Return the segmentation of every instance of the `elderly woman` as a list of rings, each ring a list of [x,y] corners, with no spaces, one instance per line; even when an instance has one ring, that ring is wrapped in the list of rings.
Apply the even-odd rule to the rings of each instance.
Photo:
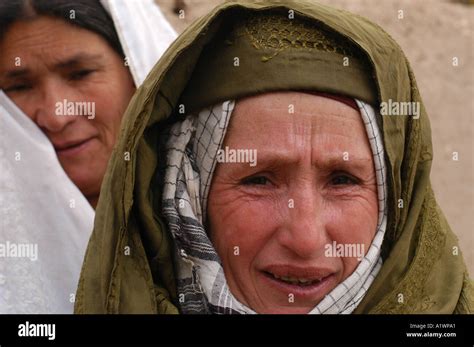
[[[0,127],[1,131],[0,156],[0,191],[1,222],[0,235],[0,313],[72,313],[75,291],[86,246],[92,229],[94,213],[106,167],[117,138],[125,110],[135,90],[176,35],[152,0],[142,0],[133,4],[123,0],[84,1],[54,0],[13,0],[0,3]]]
[[[191,26],[157,64],[130,106],[118,149],[111,160],[81,276],[75,310],[79,313],[462,313],[473,312],[472,287],[461,255],[454,251],[458,242],[438,207],[429,180],[432,155],[429,122],[411,70],[401,49],[383,30],[361,17],[306,1],[227,2]],[[130,151],[132,160],[124,161],[121,153]]]

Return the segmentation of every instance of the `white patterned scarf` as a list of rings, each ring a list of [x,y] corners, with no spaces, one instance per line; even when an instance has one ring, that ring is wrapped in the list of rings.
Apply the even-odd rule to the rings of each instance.
[[[235,102],[226,100],[225,102],[203,110],[197,116],[191,115],[171,126],[165,148],[167,160],[164,170],[162,205],[165,220],[175,242],[175,260],[179,303],[181,312],[186,314],[199,313],[228,314],[233,313],[250,314],[256,312],[239,302],[232,294],[227,284],[221,261],[209,238],[204,226],[208,195],[217,160],[217,152],[221,149]],[[381,247],[387,223],[386,206],[387,193],[384,149],[374,110],[371,106],[356,99],[373,153],[378,192],[379,210],[377,229],[370,248],[353,273],[335,288],[309,313],[314,314],[350,314],[361,301],[382,266]]]

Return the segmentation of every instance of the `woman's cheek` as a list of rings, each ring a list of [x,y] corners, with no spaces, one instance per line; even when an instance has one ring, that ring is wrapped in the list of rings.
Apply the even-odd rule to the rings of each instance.
[[[363,255],[358,254],[340,257],[344,265],[343,279],[347,278],[355,269],[359,263],[362,256],[366,254],[371,244],[376,231],[378,209],[372,205],[377,203],[371,199],[357,199],[340,201],[331,205],[328,215],[327,231],[332,242],[334,242],[338,245],[354,245],[353,249],[360,250]]]
[[[240,255],[245,258],[249,257],[253,258],[264,245],[266,240],[271,236],[272,230],[275,230],[274,205],[268,201],[256,199],[256,200],[239,198],[236,196],[232,199],[227,199],[223,196],[220,196],[225,198],[221,202],[217,201],[210,210],[211,218],[211,232],[213,241],[220,256],[227,255],[233,260],[235,255]]]
[[[93,100],[95,107],[95,117],[91,120],[94,127],[96,128],[100,135],[102,144],[105,146],[104,150],[106,150],[109,155],[112,150],[117,140],[121,123],[126,106],[119,102],[113,102],[114,98],[110,96],[106,89],[99,88],[95,88],[89,91],[88,96],[89,100]]]

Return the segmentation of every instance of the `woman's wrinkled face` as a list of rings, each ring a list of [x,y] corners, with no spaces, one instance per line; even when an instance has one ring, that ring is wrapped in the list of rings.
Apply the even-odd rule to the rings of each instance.
[[[41,129],[53,144],[61,164],[67,174],[94,206],[96,202],[106,167],[117,137],[122,117],[135,88],[132,78],[123,60],[102,37],[95,33],[69,24],[62,20],[43,16],[33,20],[16,22],[8,30],[0,43],[0,87]]]
[[[209,193],[208,222],[212,241],[222,261],[226,278],[232,293],[241,302],[259,313],[308,313],[334,288],[352,273],[369,247],[376,231],[378,211],[376,180],[372,154],[364,126],[358,111],[338,101],[310,94],[293,92],[278,92],[247,98],[237,102],[223,146],[232,149],[257,150],[257,165],[252,166],[247,163],[218,163]],[[364,253],[355,251],[356,247]]]

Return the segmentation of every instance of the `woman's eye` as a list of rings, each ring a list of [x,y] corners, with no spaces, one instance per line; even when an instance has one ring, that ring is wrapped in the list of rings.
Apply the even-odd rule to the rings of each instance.
[[[332,179],[331,183],[334,185],[350,185],[357,184],[357,180],[347,175],[338,175],[333,178]]]
[[[70,74],[70,79],[73,80],[80,80],[86,77],[92,73],[95,72],[93,71],[95,70],[86,69],[82,70],[76,71]]]
[[[247,185],[265,185],[269,183],[270,182],[266,177],[262,176],[257,176],[253,177],[247,178],[242,181],[242,184]]]
[[[17,84],[19,85],[15,85],[5,88],[4,91],[7,92],[19,92],[27,90],[31,88],[29,85],[25,84]]]

